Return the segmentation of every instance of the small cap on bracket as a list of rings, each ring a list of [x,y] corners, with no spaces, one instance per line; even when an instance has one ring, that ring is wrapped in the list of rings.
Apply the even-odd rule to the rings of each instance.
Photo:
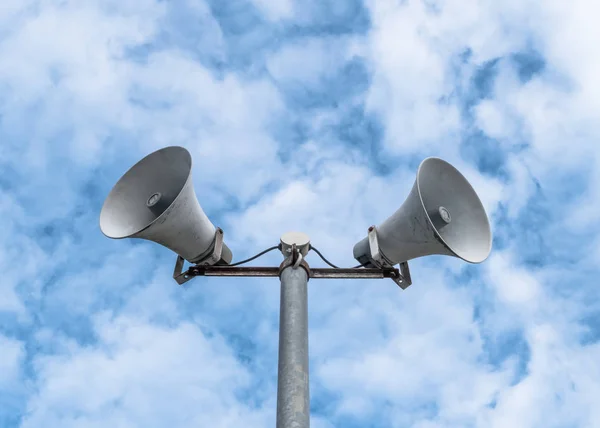
[[[297,248],[303,256],[306,256],[310,248],[310,240],[309,236],[301,232],[287,232],[281,236],[280,240],[281,244],[281,250],[285,258],[290,255],[293,244],[295,244]]]

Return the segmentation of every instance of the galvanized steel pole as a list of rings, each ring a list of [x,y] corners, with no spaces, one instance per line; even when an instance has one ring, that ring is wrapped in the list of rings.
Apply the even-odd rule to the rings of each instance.
[[[280,275],[281,286],[280,303],[279,354],[276,428],[309,428],[310,422],[309,374],[308,359],[308,301],[307,291],[310,266],[302,259],[309,249],[309,237],[303,234],[292,232],[282,236],[281,241],[282,252],[286,258],[281,266]]]
[[[277,428],[308,428],[310,423],[309,373],[308,368],[308,319],[307,292],[308,274],[304,268],[288,266],[281,273],[280,318],[279,341],[278,381],[277,402]]]

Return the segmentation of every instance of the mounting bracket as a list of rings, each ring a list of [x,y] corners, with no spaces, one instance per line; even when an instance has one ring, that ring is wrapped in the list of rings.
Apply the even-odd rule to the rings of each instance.
[[[378,239],[376,226],[371,226],[368,230],[368,238],[371,257],[371,263],[378,268],[393,267],[394,263],[386,257],[381,250]],[[404,289],[411,285],[412,283],[408,262],[405,261],[400,263],[400,278],[396,279],[392,278],[397,285]]]
[[[376,230],[374,226],[369,229],[369,240],[374,268],[309,268],[305,261],[300,256],[294,245],[290,256],[284,261],[280,267],[245,267],[222,265],[224,266],[214,265],[220,260],[223,246],[223,231],[217,227],[213,248],[211,252],[196,264],[191,266],[184,273],[183,268],[185,261],[183,257],[177,256],[173,277],[180,286],[197,276],[275,277],[280,276],[281,270],[289,264],[295,267],[301,267],[308,271],[309,278],[322,279],[341,279],[345,278],[362,279],[391,278],[400,288],[405,289],[412,284],[408,263],[404,262],[400,263],[400,269],[394,268],[392,264],[381,251],[378,244]]]
[[[223,230],[220,228],[216,228],[215,237],[213,242],[212,249],[209,254],[196,263],[196,266],[211,266],[216,264],[221,258],[223,247]],[[194,275],[190,274],[189,268],[186,272],[182,272],[185,261],[185,259],[179,255],[178,255],[175,266],[173,277],[177,283],[181,285],[192,279]]]

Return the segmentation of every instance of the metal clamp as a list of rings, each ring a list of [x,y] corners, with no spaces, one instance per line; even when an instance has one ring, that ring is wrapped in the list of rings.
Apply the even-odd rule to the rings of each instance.
[[[403,289],[405,289],[412,284],[412,281],[408,263],[407,261],[399,263],[400,269],[400,276],[402,277],[403,283],[405,285],[397,284]]]
[[[378,268],[382,269],[386,267],[391,267],[395,264],[386,257],[384,253],[382,252],[378,241],[377,230],[375,226],[371,226],[368,230],[368,235],[371,263]],[[404,290],[409,287],[412,283],[409,267],[407,261],[405,261],[400,263],[400,271],[398,277],[392,275],[391,277],[394,282]]]
[[[178,255],[177,258],[174,270],[173,277],[178,284],[181,285],[193,278],[189,273],[189,271],[182,273],[185,260],[182,256]]]
[[[309,280],[311,276],[311,271],[309,265],[304,259],[301,253],[296,248],[296,244],[293,244],[291,250],[290,256],[285,259],[281,264],[279,268],[278,275],[281,278],[282,271],[288,268],[296,269],[301,266],[306,272]]]
[[[197,266],[211,266],[216,264],[221,259],[224,239],[223,234],[223,230],[220,228],[216,228],[215,237],[213,242],[212,249],[209,254],[196,263]],[[185,260],[182,256],[178,255],[175,266],[173,277],[177,283],[181,285],[192,279],[196,275],[188,270],[182,273]]]
[[[212,252],[208,256],[197,263],[203,265],[213,265],[220,261],[222,255],[224,238],[223,236],[224,232],[221,228],[217,228],[215,234],[215,238],[213,247]]]

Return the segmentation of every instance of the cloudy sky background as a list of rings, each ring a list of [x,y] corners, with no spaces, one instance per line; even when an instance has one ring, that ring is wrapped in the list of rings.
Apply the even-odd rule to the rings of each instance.
[[[411,263],[414,284],[404,292],[390,281],[310,281],[309,292],[312,427],[600,427],[600,288],[600,227],[596,219],[600,205],[600,69],[598,9],[591,1],[393,0],[217,0],[172,2],[148,0],[4,0],[0,9],[0,216],[0,426],[51,427],[275,426],[279,285],[276,279],[196,279],[184,290],[171,280],[175,255],[152,243],[105,239],[97,227],[103,200],[116,180],[142,156],[167,145],[183,145],[193,154],[195,190],[208,216],[222,229],[237,261],[276,243],[283,232],[300,229],[335,264],[352,266],[352,245],[400,206],[413,183],[417,166],[427,155],[444,158],[462,171],[480,195],[491,218],[495,236],[493,253],[486,263],[474,267],[449,257],[428,257]],[[255,264],[278,265],[282,256],[271,253]],[[323,266],[313,253],[308,260],[312,266]]]

